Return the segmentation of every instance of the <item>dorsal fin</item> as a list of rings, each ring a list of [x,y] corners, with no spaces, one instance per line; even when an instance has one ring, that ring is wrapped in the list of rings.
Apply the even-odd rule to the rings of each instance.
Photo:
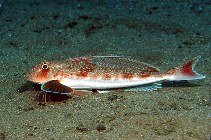
[[[131,69],[141,72],[141,71],[143,72],[147,72],[151,73],[152,72],[160,72],[158,71],[160,70],[155,67],[146,63],[141,62],[136,60],[130,59],[129,57],[117,56],[94,56],[92,60],[92,62],[102,66],[115,68],[122,69]]]
[[[158,74],[159,72],[159,70],[155,67],[146,63],[141,62],[136,60],[130,59],[129,57],[117,56],[88,56],[90,57],[85,57],[73,58],[68,61],[71,61],[73,63],[72,68],[73,68],[80,71],[84,71],[84,69],[89,68],[89,75],[92,71],[93,74],[102,74],[111,73],[115,75],[127,73],[128,74],[137,74],[137,75],[141,74],[145,74],[149,75],[154,74]]]

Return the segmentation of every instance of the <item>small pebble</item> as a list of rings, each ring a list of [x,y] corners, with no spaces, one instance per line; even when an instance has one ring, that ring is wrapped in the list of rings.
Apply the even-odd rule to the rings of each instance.
[[[101,132],[102,131],[106,130],[106,126],[105,126],[101,124],[99,124],[96,128],[97,130]]]

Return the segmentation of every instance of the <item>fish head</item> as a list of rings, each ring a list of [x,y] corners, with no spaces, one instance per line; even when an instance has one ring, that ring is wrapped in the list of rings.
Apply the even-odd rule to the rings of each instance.
[[[29,72],[27,76],[28,80],[33,82],[41,84],[48,81],[53,80],[54,80],[53,71],[54,71],[52,66],[54,66],[49,62],[45,62],[35,67]]]

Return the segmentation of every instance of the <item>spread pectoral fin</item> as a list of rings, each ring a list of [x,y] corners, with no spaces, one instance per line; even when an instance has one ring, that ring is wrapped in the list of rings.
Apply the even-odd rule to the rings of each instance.
[[[69,87],[62,84],[57,80],[50,80],[52,81],[48,81],[42,84],[41,86],[41,90],[45,92],[48,92],[56,94],[60,94],[75,95],[79,96],[83,95],[83,93],[75,90]]]

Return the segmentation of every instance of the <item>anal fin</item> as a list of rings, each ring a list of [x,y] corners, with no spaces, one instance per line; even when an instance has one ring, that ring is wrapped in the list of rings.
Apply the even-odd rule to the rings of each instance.
[[[125,91],[135,91],[133,92],[142,91],[154,91],[159,89],[162,88],[162,84],[160,83],[150,83],[152,84],[140,85],[142,86],[133,87],[125,89]]]

